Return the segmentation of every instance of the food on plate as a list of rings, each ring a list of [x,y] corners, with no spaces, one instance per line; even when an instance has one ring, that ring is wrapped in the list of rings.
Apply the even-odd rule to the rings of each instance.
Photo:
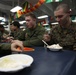
[[[8,57],[5,58],[3,58],[0,62],[0,68],[15,68],[19,66],[20,65],[22,64],[17,61]]]

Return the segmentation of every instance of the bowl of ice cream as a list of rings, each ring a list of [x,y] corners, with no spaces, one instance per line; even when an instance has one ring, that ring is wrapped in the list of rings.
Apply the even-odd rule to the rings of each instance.
[[[58,44],[55,44],[47,46],[47,50],[48,49],[51,51],[58,51],[62,50],[62,47]]]

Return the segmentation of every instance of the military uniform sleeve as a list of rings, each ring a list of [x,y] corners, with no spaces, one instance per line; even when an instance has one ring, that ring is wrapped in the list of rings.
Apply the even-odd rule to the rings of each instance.
[[[0,44],[0,50],[11,50],[11,44]]]
[[[19,40],[24,41],[25,39],[25,31],[19,30],[18,32],[14,32],[14,38],[15,40]]]
[[[24,41],[25,39],[25,31],[21,31],[19,37],[18,35],[18,40]]]

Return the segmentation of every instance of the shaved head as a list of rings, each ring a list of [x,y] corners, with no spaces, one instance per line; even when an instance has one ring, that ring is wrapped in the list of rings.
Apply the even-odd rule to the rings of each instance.
[[[63,9],[63,10],[65,13],[70,12],[70,7],[66,4],[61,4],[54,10],[57,11],[61,9]]]

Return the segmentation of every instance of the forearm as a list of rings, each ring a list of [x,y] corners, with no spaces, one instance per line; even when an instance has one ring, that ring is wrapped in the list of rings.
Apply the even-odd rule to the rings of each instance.
[[[11,50],[11,44],[10,43],[8,44],[0,44],[0,49],[3,50]]]

